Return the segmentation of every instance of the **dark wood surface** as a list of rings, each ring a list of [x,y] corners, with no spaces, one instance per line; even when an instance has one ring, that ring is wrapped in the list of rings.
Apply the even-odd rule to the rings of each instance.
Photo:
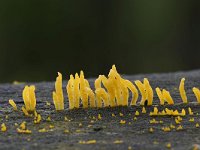
[[[147,113],[138,115],[136,122],[133,118],[135,117],[135,111],[138,110],[141,114],[141,106],[129,107],[106,108],[100,109],[82,109],[69,111],[67,108],[68,106],[66,90],[65,91],[66,81],[63,83],[63,87],[65,96],[65,110],[61,112],[56,112],[52,102],[52,92],[54,89],[54,82],[30,83],[26,83],[29,85],[34,84],[37,88],[36,92],[37,98],[37,110],[42,116],[42,120],[40,124],[33,124],[33,118],[24,116],[21,111],[15,112],[8,103],[8,99],[14,99],[17,104],[18,108],[22,108],[23,104],[21,93],[26,84],[12,85],[14,84],[4,84],[0,85],[0,123],[5,123],[7,127],[7,132],[0,132],[0,149],[52,149],[101,149],[126,149],[131,148],[136,150],[153,149],[157,150],[164,149],[168,149],[166,145],[169,143],[171,144],[171,149],[192,149],[194,144],[200,143],[200,128],[196,128],[195,124],[200,122],[200,105],[196,103],[196,99],[192,91],[192,87],[200,87],[200,70],[195,71],[170,73],[164,74],[153,74],[129,76],[123,76],[132,81],[146,77],[148,78],[154,90],[157,86],[169,90],[175,102],[175,106],[158,106],[159,110],[166,108],[176,109],[180,111],[184,107],[188,113],[187,108],[191,107],[194,113],[194,116],[186,115],[180,125],[183,126],[183,130],[179,131],[173,129],[169,132],[164,132],[161,128],[173,124],[176,128],[180,126],[175,123],[175,117],[170,116],[154,117],[149,117],[149,112],[153,110],[153,106],[149,107],[146,107]],[[181,100],[178,89],[181,77],[186,77],[185,87],[190,104],[181,104]],[[24,121],[27,121],[27,128],[31,130],[33,134],[20,134],[16,132],[17,127],[15,123],[19,124]],[[55,128],[51,129],[47,132],[43,133],[39,133],[38,130],[44,128],[49,129],[49,125],[53,125]],[[157,120],[162,120],[163,124],[150,124],[149,121],[154,118]],[[91,140],[96,140],[96,144],[83,144],[79,141],[89,141]],[[154,106],[160,102],[154,93]],[[93,86],[94,79],[89,79],[91,86]],[[51,118],[51,122],[45,121],[49,115]],[[153,133],[148,132],[151,127],[155,130]],[[126,124],[120,124],[120,120],[125,120]],[[194,122],[189,122],[189,118],[194,118]],[[98,114],[101,114],[102,118],[98,120]],[[50,107],[46,104],[47,101],[51,103]],[[117,141],[122,141],[118,144],[113,142]],[[64,133],[65,130],[69,130],[69,133]],[[69,120],[68,121],[64,120],[66,116]],[[111,116],[115,113],[115,117]],[[122,112],[123,116],[119,115]]]

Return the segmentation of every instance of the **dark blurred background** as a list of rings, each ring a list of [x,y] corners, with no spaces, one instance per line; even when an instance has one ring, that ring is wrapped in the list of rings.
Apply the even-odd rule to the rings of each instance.
[[[11,82],[15,80],[24,81],[42,81],[55,80],[56,72],[60,70],[67,79],[70,73],[79,72],[81,68],[85,71],[86,77],[95,77],[99,74],[107,74],[112,64],[116,64],[120,73],[127,74],[162,72],[167,72],[183,70],[190,70],[200,68],[200,0],[183,0],[179,1],[175,0],[156,0],[158,1],[140,0],[136,1],[132,0],[73,0],[2,0],[0,3],[0,82]]]

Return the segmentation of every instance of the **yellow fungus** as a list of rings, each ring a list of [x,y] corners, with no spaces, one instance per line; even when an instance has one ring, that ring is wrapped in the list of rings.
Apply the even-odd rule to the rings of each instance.
[[[134,117],[133,120],[136,121],[137,119],[137,117]]]
[[[191,108],[189,107],[188,109],[189,115],[193,115],[193,112]]]
[[[65,133],[69,133],[69,130],[65,129],[64,132]]]
[[[120,124],[125,124],[127,122],[124,120],[120,120]]]
[[[49,115],[46,120],[47,121],[51,122],[49,121],[51,121],[51,117]]]
[[[22,107],[22,110],[25,116],[30,116],[28,112],[25,108],[26,107]]]
[[[190,118],[189,121],[190,122],[194,122],[194,118]]]
[[[6,132],[7,130],[7,128],[4,122],[3,124],[2,122],[1,126],[1,130],[2,132]]]
[[[167,148],[171,149],[171,143],[167,143],[166,146]]]
[[[101,120],[102,118],[101,114],[98,114],[98,119]]]
[[[119,114],[121,117],[125,115],[121,114],[123,113],[119,113]]]
[[[147,93],[145,87],[145,86],[141,81],[137,80],[136,79],[135,83],[138,88],[140,92],[142,97],[140,103],[140,105],[144,105],[144,104],[147,99]]]
[[[139,116],[140,112],[139,114],[139,111],[136,111],[135,114],[135,116]]]
[[[177,130],[182,130],[183,128],[180,124],[177,128]]]
[[[148,103],[147,105],[151,106],[153,103],[153,99],[154,95],[153,90],[147,78],[144,78],[144,83],[146,91]]]
[[[132,99],[130,104],[131,106],[136,105],[137,100],[139,95],[138,96],[138,92],[137,88],[132,84],[134,83],[132,83],[128,80],[123,80],[123,82],[126,86],[132,93]]]
[[[153,127],[152,129],[151,127],[149,130],[150,133],[153,133],[154,131]]]
[[[109,105],[109,97],[106,91],[102,88],[99,88],[95,90],[97,103],[97,107],[103,107],[102,104],[102,99],[103,101],[104,107],[108,107]]]
[[[20,124],[20,129],[25,130],[26,128],[26,122],[25,121]]]
[[[164,105],[165,99],[163,95],[161,90],[159,90],[161,89],[157,87],[156,90],[156,92],[158,96],[160,101],[160,105]]]
[[[40,114],[37,114],[37,115],[34,120],[35,125],[36,124],[39,124],[41,122],[42,118]]]
[[[48,129],[47,131],[44,127],[43,129],[39,129],[38,131],[39,133],[43,133],[48,132]]]
[[[145,114],[146,112],[146,111],[145,107],[142,107],[142,113]]]
[[[49,125],[50,130],[51,129],[55,128],[55,126],[51,125]]]
[[[150,120],[151,125],[152,124],[155,124],[160,123],[154,119]]]
[[[186,113],[185,109],[182,109],[182,111],[180,115],[183,116],[187,115],[186,114]]]
[[[58,72],[58,77],[56,78],[55,87],[55,91],[53,93],[53,99],[54,105],[56,110],[61,111],[59,110],[64,110],[64,99],[62,85],[62,74]]]
[[[197,129],[200,125],[198,124],[200,123],[197,123],[195,125]]]
[[[117,140],[112,143],[116,144],[122,144],[124,142],[121,140]]]
[[[175,126],[172,124],[170,124],[170,128],[173,129],[175,129]]]
[[[79,127],[82,127],[83,126],[82,123],[79,123]]]
[[[170,127],[162,127],[162,130],[165,132],[167,132],[171,131]]]
[[[174,102],[170,94],[167,90],[163,89],[163,94],[165,99],[168,103],[170,105],[174,104]]]
[[[129,145],[128,150],[132,150],[132,147],[130,146]]]
[[[188,102],[187,97],[184,86],[185,78],[182,78],[180,84],[179,89],[180,95],[182,99],[183,103],[187,103]]]
[[[199,88],[193,87],[193,89],[192,89],[196,97],[198,103],[200,103],[200,90],[198,89]]]
[[[154,111],[152,112],[150,112],[150,116],[158,115],[158,111],[157,107],[154,107]]]
[[[18,109],[16,103],[15,104],[14,100],[10,99],[9,102],[9,103],[13,108],[16,112]]]
[[[17,128],[17,132],[21,134],[31,134],[32,132],[32,131],[27,129],[25,130]]]
[[[112,113],[112,117],[115,117],[115,115],[116,114]]]
[[[22,93],[25,106],[25,109],[29,112],[33,112],[35,111],[36,103],[35,88],[35,86],[32,86],[28,87],[30,86],[25,86],[25,87],[23,91],[23,95]]]
[[[96,140],[90,140],[88,141],[79,141],[79,144],[96,144]]]

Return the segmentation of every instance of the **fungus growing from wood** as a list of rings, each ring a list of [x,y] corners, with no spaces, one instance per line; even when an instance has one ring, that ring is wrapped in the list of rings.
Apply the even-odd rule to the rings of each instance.
[[[16,112],[18,109],[16,103],[15,104],[14,100],[10,99],[9,102],[9,103],[13,108]]]
[[[187,103],[188,102],[187,97],[184,86],[185,80],[185,78],[182,78],[180,84],[179,89],[180,95],[182,99],[183,103]]]
[[[59,110],[64,110],[64,99],[62,85],[62,74],[58,72],[58,77],[56,78],[55,87],[55,91],[53,93],[53,99],[54,105],[56,110],[61,111]]]
[[[34,112],[36,107],[36,101],[35,90],[35,86],[31,85],[33,86],[25,86],[24,90],[23,91],[23,95],[22,93],[24,102],[25,106],[25,109],[29,112]]]

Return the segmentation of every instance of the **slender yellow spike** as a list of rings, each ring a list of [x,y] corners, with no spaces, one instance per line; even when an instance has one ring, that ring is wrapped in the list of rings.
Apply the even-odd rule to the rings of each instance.
[[[124,80],[124,83],[129,90],[130,88],[130,90],[132,93],[132,99],[130,104],[131,106],[136,105],[136,104],[138,97],[138,91],[134,85],[132,84],[133,83],[128,80]]]
[[[121,97],[122,101],[122,106],[128,106],[128,103],[129,93],[128,89],[124,84],[120,83],[121,85],[120,84],[121,89],[121,93],[122,97],[121,95],[122,99]],[[122,80],[122,79],[121,78],[121,80]]]
[[[148,103],[149,106],[152,105],[153,101],[153,97],[154,93],[153,95],[153,90],[147,78],[144,78],[144,84],[146,91]]]
[[[137,80],[136,79],[135,83],[139,90],[141,94],[142,98],[140,104],[140,105],[144,105],[144,104],[147,99],[147,93],[144,85],[141,81]]]
[[[66,88],[67,90],[69,102],[69,109],[73,109],[74,107],[74,79],[73,75],[70,75],[70,79],[69,80]]]
[[[83,108],[87,108],[88,106],[88,94],[86,88],[86,84],[83,71],[81,71],[80,74],[80,95],[82,100]]]
[[[98,88],[97,90],[96,88],[95,94],[96,92],[97,106],[98,107],[102,107],[102,99],[103,101],[104,107],[108,107],[109,105],[109,98],[107,92],[102,88]]]
[[[169,102],[167,103],[171,105],[175,103],[174,102],[169,92],[164,89],[162,90],[164,91],[162,91],[166,101]]]
[[[159,90],[161,89],[157,87],[156,90],[156,92],[160,101],[160,105],[164,105],[165,98],[164,97],[161,90]]]
[[[122,106],[123,104],[122,94],[122,90],[120,86],[121,85],[120,82],[120,78],[119,74],[114,70],[112,68],[109,74],[109,81],[110,79],[112,83],[115,88],[115,95],[117,103],[118,106]]]
[[[14,100],[10,99],[9,102],[9,103],[13,108],[16,112],[18,109],[16,103],[15,104]]]
[[[78,74],[76,72],[75,76],[74,87],[74,104],[75,108],[79,108],[80,106],[80,88],[79,90],[80,84],[80,79]]]
[[[64,99],[62,85],[62,74],[58,72],[58,77],[56,78],[55,87],[55,91],[53,93],[53,100],[55,107],[56,110],[61,111],[59,110],[64,110]]]
[[[193,86],[193,91],[196,97],[198,103],[200,103],[200,90],[198,88],[194,87]]]
[[[181,98],[182,98],[183,103],[187,103],[188,102],[187,97],[184,86],[185,78],[182,78],[180,84],[179,89]]]
[[[25,106],[25,109],[29,112],[34,112],[36,105],[36,101],[35,90],[35,86],[29,86],[31,87],[27,86],[26,86],[23,91],[23,95],[22,93]]]
[[[101,84],[102,78],[100,74],[99,76],[95,81],[95,89],[101,88]]]

